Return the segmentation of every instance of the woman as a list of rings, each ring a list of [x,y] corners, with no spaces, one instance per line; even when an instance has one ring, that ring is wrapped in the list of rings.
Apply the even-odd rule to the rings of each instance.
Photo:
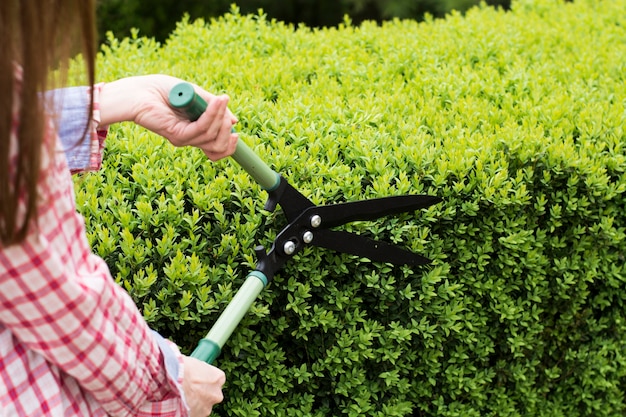
[[[169,139],[175,146],[198,146],[213,161],[233,154],[238,137],[230,132],[236,119],[227,108],[228,96],[213,96],[198,87],[197,91],[210,103],[205,114],[192,124],[170,110],[166,100],[169,89],[181,80],[163,75],[139,76],[102,84],[94,84],[95,33],[93,0],[1,0],[0,5],[0,28],[3,40],[0,55],[0,191],[0,416],[206,416],[223,398],[221,389],[226,377],[220,369],[180,354],[176,346],[150,330],[128,294],[115,284],[104,262],[89,250],[82,218],[76,212],[70,171],[79,172],[99,168],[107,127],[114,122],[133,121]],[[68,58],[79,50],[83,55],[90,87],[51,89],[60,86]]]

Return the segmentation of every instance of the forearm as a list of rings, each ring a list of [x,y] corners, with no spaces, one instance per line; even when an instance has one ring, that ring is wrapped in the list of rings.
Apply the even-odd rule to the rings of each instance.
[[[91,393],[108,412],[115,415],[136,415],[144,407],[168,407],[184,409],[181,399],[170,404],[157,404],[166,398],[181,397],[179,387],[167,372],[157,343],[129,296],[112,281],[105,264],[92,255],[80,269],[76,270],[47,246],[44,239],[32,239],[19,246],[14,246],[0,250],[0,273],[7,278],[0,281],[0,320],[27,346],[77,380],[84,389]],[[40,263],[34,265],[29,258],[35,252]]]
[[[100,126],[108,126],[115,123],[134,120],[138,110],[137,108],[138,92],[145,87],[145,80],[141,77],[128,77],[105,83],[100,94]]]
[[[180,80],[170,76],[158,74],[147,75],[128,77],[105,83],[101,92],[100,99],[100,105],[101,125],[106,126],[120,122],[131,121],[136,122],[139,114],[151,106],[160,105],[168,102],[168,96],[169,90],[175,86]]]

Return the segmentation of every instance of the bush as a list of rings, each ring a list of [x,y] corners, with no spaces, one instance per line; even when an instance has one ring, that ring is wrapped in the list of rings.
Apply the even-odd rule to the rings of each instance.
[[[442,196],[443,203],[418,213],[352,224],[346,229],[400,245],[434,259],[431,266],[412,268],[373,263],[321,249],[307,248],[282,270],[237,328],[216,364],[227,372],[226,401],[214,410],[217,416],[622,416],[626,411],[626,270],[624,266],[626,210],[625,146],[626,2],[517,1],[508,13],[485,7],[441,20],[403,21],[315,30],[268,21],[263,15],[230,14],[210,22],[182,20],[165,45],[143,38],[109,39],[100,59],[99,76],[106,81],[131,74],[163,72],[194,81],[217,93],[228,92],[243,140],[316,205],[417,192]],[[262,210],[265,193],[230,160],[211,163],[194,149],[175,149],[165,141],[133,125],[123,123],[110,131],[103,171],[77,179],[77,204],[86,217],[94,250],[107,261],[116,280],[130,292],[152,326],[190,351],[207,331],[255,263],[253,246],[270,243],[284,222],[280,214]]]
[[[235,2],[243,14],[254,13],[261,9],[272,19],[295,24],[302,23],[310,27],[335,26],[342,22],[343,15],[349,15],[354,21],[373,20],[381,21],[396,18],[422,19],[425,13],[437,16],[443,16],[453,10],[464,11],[481,3],[481,0],[306,0],[240,0]],[[99,0],[98,5],[98,30],[102,39],[107,31],[111,31],[117,36],[128,36],[132,28],[138,29],[143,36],[154,37],[159,40],[165,40],[174,28],[178,20],[186,13],[195,19],[216,17],[228,12],[232,0],[214,0],[201,2],[193,0],[161,0],[157,2],[149,0]],[[508,8],[511,0],[486,0],[487,4]]]

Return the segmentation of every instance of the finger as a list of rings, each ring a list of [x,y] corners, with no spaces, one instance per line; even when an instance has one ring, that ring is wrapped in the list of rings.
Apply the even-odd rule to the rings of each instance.
[[[228,96],[222,95],[223,96],[218,96],[209,103],[206,110],[196,122],[198,128],[210,137],[217,137],[222,127],[222,124],[225,118],[226,112],[228,111],[227,106],[229,98]]]
[[[206,110],[197,121],[191,123],[187,122],[183,125],[183,130],[181,134],[170,135],[170,140],[178,146],[194,146],[204,149],[209,143],[218,139],[223,123],[227,123],[232,126],[230,120],[226,119],[227,103],[227,96],[215,97],[213,101],[209,103]],[[171,139],[176,138],[175,142]]]
[[[181,125],[182,131],[176,135],[184,145],[193,146],[199,146],[210,138],[214,139],[219,131],[226,111],[228,98],[225,96],[217,96],[209,101],[205,110],[196,121],[190,122],[184,117],[185,123]]]
[[[230,156],[235,152],[239,138],[237,133],[231,133],[228,142],[228,146],[224,151],[220,152],[216,152],[212,150],[203,150],[205,154],[210,160],[214,162],[224,158]]]
[[[195,136],[188,140],[187,145],[198,147],[204,150],[219,153],[223,152],[226,147],[225,143],[227,142],[232,128],[232,122],[225,116],[226,103],[222,98],[219,103],[215,104],[211,110],[206,119],[202,120],[199,119],[194,129]]]
[[[229,146],[230,137],[232,133],[232,124],[230,120],[224,117],[220,129],[216,137],[213,137],[209,134],[205,141],[200,145],[201,148],[215,153],[220,154],[225,153]]]
[[[226,114],[228,114],[233,125],[239,122],[238,118],[229,110],[231,109],[227,109],[228,113]]]
[[[217,380],[221,387],[226,381],[226,375],[224,371],[217,367],[209,364],[211,370],[218,375]]]

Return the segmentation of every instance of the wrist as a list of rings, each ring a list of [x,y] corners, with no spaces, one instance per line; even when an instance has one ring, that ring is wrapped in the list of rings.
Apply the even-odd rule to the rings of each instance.
[[[100,126],[107,126],[115,123],[134,120],[137,113],[137,106],[136,104],[137,92],[141,83],[140,77],[130,77],[104,83],[100,91]]]

